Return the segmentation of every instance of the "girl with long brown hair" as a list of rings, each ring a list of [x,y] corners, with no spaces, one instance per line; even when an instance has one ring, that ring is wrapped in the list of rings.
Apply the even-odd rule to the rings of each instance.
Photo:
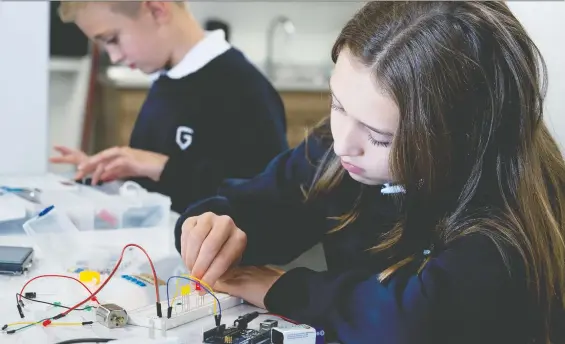
[[[177,224],[177,246],[192,273],[222,290],[272,311],[324,329],[345,343],[499,343],[563,343],[563,311],[565,307],[565,166],[562,155],[542,120],[545,78],[544,63],[537,48],[505,3],[499,2],[369,2],[346,24],[331,51],[335,66],[331,79],[332,99],[330,121],[317,128],[303,145],[276,158],[260,176],[222,190],[219,196],[191,206]],[[283,272],[258,265],[287,263],[318,242],[323,242],[329,271],[320,272],[299,268]]]

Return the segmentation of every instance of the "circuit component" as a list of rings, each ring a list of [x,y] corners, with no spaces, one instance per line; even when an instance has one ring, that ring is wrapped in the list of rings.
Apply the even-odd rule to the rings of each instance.
[[[171,317],[167,318],[168,314],[164,314],[166,321],[162,322],[159,318],[155,317],[155,305],[151,304],[135,309],[128,310],[129,319],[128,324],[150,328],[154,326],[156,330],[160,330],[163,325],[169,330],[175,328],[202,318],[208,317],[215,312],[218,308],[214,298],[208,294],[201,296],[195,292],[191,292],[190,294],[176,298],[173,303],[171,299]],[[227,294],[219,293],[215,293],[221,305],[222,310],[226,310],[236,306],[241,305],[243,301],[239,298]],[[165,300],[160,302],[162,308],[168,311],[169,303]],[[154,319],[155,323],[151,326],[150,319]]]
[[[259,312],[255,311],[255,312],[248,313],[244,315],[239,317],[234,321],[233,326],[234,327],[236,327],[240,329],[247,329],[249,322],[250,322],[259,316]]]
[[[260,314],[257,312],[251,312],[237,318],[234,322],[233,327],[226,328],[225,323],[205,332],[204,333],[203,343],[214,344],[270,344],[271,329],[278,326],[278,321],[271,319],[267,319],[261,322],[259,330],[247,329],[248,323],[255,319]]]
[[[269,331],[273,328],[277,327],[278,325],[278,321],[273,319],[266,319],[260,323],[260,330],[264,330]]]
[[[203,342],[209,344],[265,344],[270,343],[270,330],[262,330],[242,329],[234,327],[226,328],[225,324],[223,324],[203,333]]]
[[[155,283],[153,275],[148,273],[141,273],[138,275],[134,275],[134,277],[136,277],[141,280],[151,285],[155,285],[153,284]],[[159,286],[163,286],[166,285],[166,282],[159,278],[158,277],[157,282]]]
[[[276,327],[271,330],[271,340],[272,344],[316,344],[316,339],[317,333],[316,329],[310,326],[301,324],[289,327]]]
[[[96,321],[109,328],[118,328],[125,327],[128,321],[128,315],[126,311],[121,307],[115,304],[102,304],[97,308],[96,313]]]

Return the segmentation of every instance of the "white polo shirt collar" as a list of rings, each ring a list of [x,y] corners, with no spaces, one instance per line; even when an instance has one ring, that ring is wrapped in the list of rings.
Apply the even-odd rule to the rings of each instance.
[[[202,68],[214,59],[224,53],[232,47],[226,40],[224,31],[219,29],[219,30],[210,31],[206,32],[206,36],[191,49],[180,62],[169,70],[158,72],[151,75],[152,79],[155,80],[163,74],[172,79],[179,79],[196,72]]]

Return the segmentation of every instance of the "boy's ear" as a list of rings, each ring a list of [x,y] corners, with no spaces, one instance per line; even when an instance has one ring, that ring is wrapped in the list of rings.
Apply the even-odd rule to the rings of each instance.
[[[175,5],[173,2],[161,1],[143,1],[142,5],[150,12],[153,17],[157,22],[162,23],[169,21],[172,15],[171,5]]]

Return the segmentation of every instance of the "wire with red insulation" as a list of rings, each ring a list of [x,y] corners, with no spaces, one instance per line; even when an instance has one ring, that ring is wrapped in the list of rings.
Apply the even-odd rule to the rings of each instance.
[[[262,315],[268,315],[272,316],[277,317],[285,321],[295,325],[300,323],[296,321],[281,315],[273,313],[268,312],[266,313],[259,313]]]
[[[129,244],[125,245],[115,266],[106,279],[91,296],[94,297],[102,290],[114,275],[117,271],[123,259],[125,251],[128,247],[135,247],[141,250],[146,256],[149,262],[152,272],[154,280],[154,284],[156,293],[156,301],[157,315],[160,319],[162,316],[161,306],[159,292],[159,286],[156,272],[152,261],[146,250],[140,246],[136,244]],[[53,320],[59,319],[65,316],[85,303],[91,299],[89,297],[71,307],[67,310],[54,317]]]
[[[137,244],[126,244],[123,248],[119,258],[115,266],[104,282],[93,292],[90,291],[86,285],[74,277],[62,275],[41,275],[33,278],[27,282],[22,288],[19,294],[18,307],[20,314],[23,319],[23,314],[20,307],[23,292],[28,285],[33,281],[40,278],[51,277],[67,278],[78,282],[86,288],[90,295],[82,301],[67,309],[67,310],[51,318],[47,318],[35,323],[10,331],[10,333],[14,333],[20,330],[39,324],[49,323],[53,320],[57,320],[67,315],[71,312],[78,309],[81,306],[90,300],[92,300],[99,303],[96,296],[107,284],[117,271],[123,259],[126,249],[130,247],[135,247],[139,249],[144,253],[148,260],[152,271],[154,282],[156,297],[157,316],[161,318],[162,316],[161,305],[160,301],[158,280],[154,264],[146,250]]]

